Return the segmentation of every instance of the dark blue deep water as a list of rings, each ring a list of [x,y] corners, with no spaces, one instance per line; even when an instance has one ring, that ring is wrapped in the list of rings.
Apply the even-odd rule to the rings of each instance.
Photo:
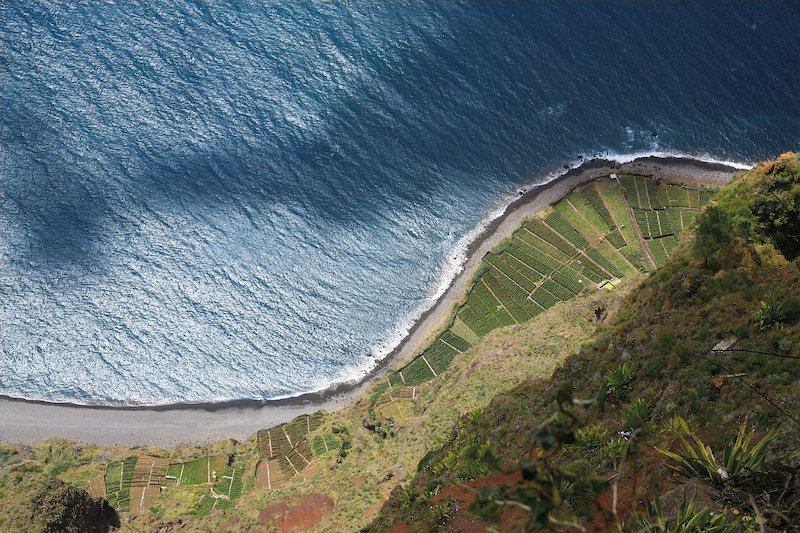
[[[0,8],[1,114],[0,141],[0,395],[91,403],[170,403],[287,396],[357,375],[397,342],[413,317],[459,267],[459,241],[521,185],[538,182],[579,154],[652,152],[683,153],[745,163],[800,146],[800,1],[682,2],[445,1],[303,2],[49,2],[6,0]]]

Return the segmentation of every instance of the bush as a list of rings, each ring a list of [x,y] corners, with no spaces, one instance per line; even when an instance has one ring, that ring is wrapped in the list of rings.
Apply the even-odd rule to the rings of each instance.
[[[676,341],[676,337],[674,333],[670,331],[666,330],[662,330],[657,333],[656,342],[656,348],[659,354],[663,355],[667,354],[671,352],[674,346]]]
[[[595,450],[600,448],[605,442],[608,437],[608,432],[601,424],[593,424],[582,428],[578,428],[575,432],[575,448],[585,451]]]
[[[601,451],[601,456],[604,462],[611,465],[615,465],[622,459],[627,443],[622,437],[615,437],[608,440],[603,447]]]

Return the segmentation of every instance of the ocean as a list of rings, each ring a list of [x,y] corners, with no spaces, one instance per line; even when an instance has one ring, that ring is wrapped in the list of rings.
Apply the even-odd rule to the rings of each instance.
[[[542,182],[585,156],[660,152],[747,164],[800,146],[800,3],[795,1],[661,2],[468,1],[236,2],[72,2],[8,0],[0,5],[0,106],[0,394],[37,400],[110,405],[147,405],[283,398],[363,376],[392,348],[459,270],[467,244],[481,222],[498,213],[519,188]]]

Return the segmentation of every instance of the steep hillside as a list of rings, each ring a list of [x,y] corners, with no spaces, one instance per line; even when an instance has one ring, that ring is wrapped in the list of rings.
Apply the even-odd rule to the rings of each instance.
[[[707,526],[738,530],[790,530],[800,523],[800,479],[798,475],[800,440],[800,254],[800,159],[786,153],[776,161],[743,173],[717,195],[669,260],[629,295],[621,311],[595,333],[589,345],[572,356],[549,379],[531,379],[494,399],[488,407],[464,417],[447,443],[421,461],[413,482],[395,491],[370,530],[480,530],[495,523],[505,530],[522,530],[536,525],[565,528],[656,530],[660,520],[690,516]]]

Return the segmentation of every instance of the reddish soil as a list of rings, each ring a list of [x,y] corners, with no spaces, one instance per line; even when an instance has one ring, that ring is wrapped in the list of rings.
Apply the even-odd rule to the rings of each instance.
[[[409,525],[403,522],[399,522],[391,526],[387,531],[387,533],[411,533],[412,529]]]
[[[482,477],[464,484],[446,489],[432,498],[432,503],[439,503],[452,498],[458,502],[455,506],[450,508],[450,519],[447,525],[447,531],[470,532],[485,531],[490,524],[468,514],[467,512],[472,501],[480,488],[506,486],[514,485],[522,480],[521,471],[517,470],[513,472]],[[516,507],[508,507],[503,509],[500,519],[500,530],[505,532],[522,531],[529,518],[525,511]]]
[[[448,521],[447,528],[448,531],[463,533],[484,533],[491,524],[482,520],[462,514],[458,514]],[[507,531],[504,528],[503,531]]]
[[[431,499],[432,503],[439,503],[449,498],[461,501],[466,507],[471,503],[479,488],[490,487],[496,487],[506,485],[512,485],[521,480],[521,471],[518,470],[510,473],[498,474],[478,478],[467,483],[446,489],[436,495]]]
[[[285,501],[278,502],[262,510],[259,514],[258,520],[261,525],[274,525],[279,533],[287,533],[293,531],[306,531],[315,527],[334,507],[334,501],[326,495],[317,493],[304,496],[298,501],[291,505]]]

